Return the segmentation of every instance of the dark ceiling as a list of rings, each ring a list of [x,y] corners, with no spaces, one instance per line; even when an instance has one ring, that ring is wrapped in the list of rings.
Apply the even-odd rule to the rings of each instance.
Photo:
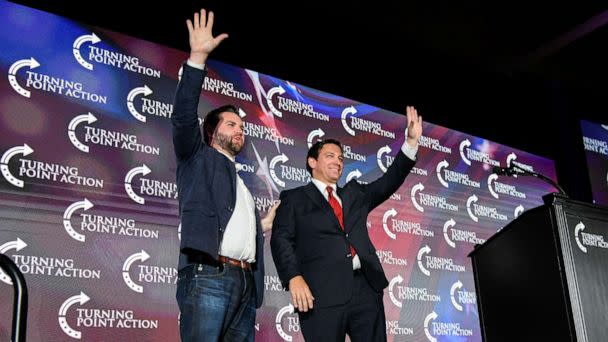
[[[407,104],[415,104],[427,121],[557,160],[559,179],[566,177],[572,172],[559,169],[572,162],[570,156],[582,151],[578,120],[582,118],[598,122],[608,122],[604,94],[608,77],[608,49],[603,48],[608,40],[608,5],[603,1],[556,2],[542,1],[409,1],[345,2],[341,5],[336,1],[223,1],[129,2],[129,8],[124,7],[127,2],[49,1],[13,1],[29,6],[161,44],[188,51],[186,21],[201,5],[216,13],[215,33],[227,32],[231,36],[214,53],[212,58],[401,113]]]

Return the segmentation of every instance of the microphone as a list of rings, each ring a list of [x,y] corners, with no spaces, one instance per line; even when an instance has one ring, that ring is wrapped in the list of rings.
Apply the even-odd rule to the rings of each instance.
[[[493,167],[492,172],[498,175],[501,175],[512,176],[512,175],[520,173],[514,169],[512,165],[506,168],[495,166]]]
[[[492,170],[494,174],[501,175],[505,175],[510,177],[515,175],[528,176],[532,176],[540,179],[546,182],[554,187],[558,190],[560,194],[564,195],[565,197],[569,197],[561,186],[551,179],[544,175],[536,172],[530,171],[524,169],[519,167],[512,162],[511,165],[505,168],[497,166],[494,166]]]

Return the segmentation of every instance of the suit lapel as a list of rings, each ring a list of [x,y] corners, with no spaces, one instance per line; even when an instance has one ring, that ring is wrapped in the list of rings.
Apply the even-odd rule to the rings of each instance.
[[[338,195],[340,198],[342,203],[343,213],[344,226],[346,233],[349,233],[352,228],[352,226],[350,223],[350,213],[352,206],[352,202],[347,200],[349,196],[345,196],[345,192],[344,188],[338,187],[337,190]]]
[[[315,183],[310,182],[304,189],[306,194],[311,200],[314,204],[321,208],[324,213],[329,216],[337,229],[341,230],[340,225],[337,218],[328,202],[324,197],[319,190],[314,184]]]

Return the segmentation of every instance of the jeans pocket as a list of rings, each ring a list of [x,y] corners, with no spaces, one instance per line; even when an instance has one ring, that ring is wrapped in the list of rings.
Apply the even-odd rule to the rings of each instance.
[[[216,267],[208,265],[203,264],[199,264],[195,266],[193,273],[193,278],[209,278],[220,277],[226,274],[226,267]]]

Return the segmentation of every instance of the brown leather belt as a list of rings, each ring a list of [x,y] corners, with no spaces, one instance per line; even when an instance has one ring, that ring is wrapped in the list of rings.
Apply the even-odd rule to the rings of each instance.
[[[248,262],[234,259],[220,255],[218,259],[221,263],[224,263],[239,267],[246,270],[251,270],[251,264]]]

